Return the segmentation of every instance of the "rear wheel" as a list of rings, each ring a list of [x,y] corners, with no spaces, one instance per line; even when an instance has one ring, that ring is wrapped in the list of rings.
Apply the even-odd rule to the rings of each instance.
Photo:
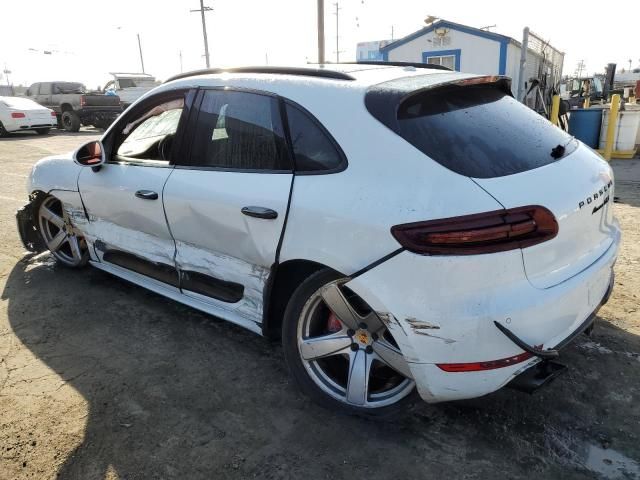
[[[293,376],[302,390],[313,399],[324,406],[350,413],[369,415],[389,415],[401,410],[414,396],[414,385],[408,365],[397,344],[376,312],[372,311],[361,298],[343,285],[348,281],[329,269],[315,273],[300,285],[292,297],[287,308],[283,324],[283,344],[286,361]]]
[[[0,138],[8,136],[8,132],[7,131],[4,127],[2,123],[0,121]]]
[[[79,131],[81,123],[80,119],[77,113],[71,110],[69,110],[62,113],[62,117],[61,119],[63,128],[67,131],[71,132],[75,132]]]
[[[73,226],[68,215],[64,209],[60,200],[53,196],[46,196],[38,208],[38,229],[47,247],[59,263],[68,267],[82,267],[87,263],[89,258],[87,246],[85,240]]]
[[[50,132],[50,128],[37,128],[36,131],[38,135],[45,135],[49,133]]]

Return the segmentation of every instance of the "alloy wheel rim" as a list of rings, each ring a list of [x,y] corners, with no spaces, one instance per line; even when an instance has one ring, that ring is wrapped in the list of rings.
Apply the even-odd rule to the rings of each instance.
[[[73,266],[79,265],[82,261],[86,250],[86,246],[83,238],[77,235],[68,215],[62,206],[61,202],[54,197],[49,197],[41,204],[38,214],[38,220],[41,234],[50,252],[58,259],[68,265]]]
[[[349,279],[343,279],[325,285],[312,295],[303,308],[298,326],[297,339],[299,355],[304,366],[310,377],[321,390],[336,400],[351,406],[363,408],[378,408],[394,404],[411,393],[415,385],[407,363],[390,333],[378,315],[370,309],[354,294],[342,286]],[[333,325],[338,328],[327,330],[326,325]]]

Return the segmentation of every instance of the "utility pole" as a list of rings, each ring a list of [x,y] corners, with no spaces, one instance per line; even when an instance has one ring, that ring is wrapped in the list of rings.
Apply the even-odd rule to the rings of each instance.
[[[317,15],[318,55],[318,63],[321,64],[325,63],[325,46],[324,23],[324,0],[317,0]]]
[[[341,9],[337,0],[334,4],[335,8],[335,12],[334,14],[336,17],[336,63],[339,63],[339,57],[340,53],[339,46],[339,10]]]
[[[582,75],[583,70],[585,70],[585,66],[584,60],[580,60],[576,68],[576,77],[580,78]]]
[[[526,93],[525,90],[525,82],[526,62],[528,47],[529,35],[530,31],[528,26],[523,29],[523,37],[521,47],[521,56],[519,66],[518,84],[517,93],[517,101],[523,102]]]
[[[139,32],[137,35],[137,38],[139,50],[140,59],[141,63],[142,73],[146,73],[145,70],[142,51],[141,44],[141,42]]]
[[[12,72],[7,68],[7,66],[6,62],[4,68],[3,73],[5,74],[7,83],[7,86],[10,86],[10,81],[9,76]]]
[[[204,45],[206,66],[208,68],[210,68],[210,60],[206,28],[205,13],[214,10],[208,6],[204,6],[203,1],[205,0],[200,0],[200,9],[190,10],[190,12],[200,12],[201,16],[203,32]]]
[[[395,40],[394,39],[394,25],[391,25],[391,41]]]
[[[179,53],[180,69],[181,74],[183,71],[183,63],[182,50],[179,50]]]

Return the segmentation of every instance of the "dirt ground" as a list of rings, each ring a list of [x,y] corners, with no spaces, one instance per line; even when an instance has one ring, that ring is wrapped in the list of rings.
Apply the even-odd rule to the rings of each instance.
[[[556,382],[531,396],[506,389],[476,400],[429,406],[422,403],[395,420],[374,421],[342,416],[313,405],[289,381],[279,345],[88,267],[80,272],[57,267],[48,255],[34,257],[25,253],[16,233],[14,211],[26,202],[25,181],[32,165],[42,156],[72,150],[82,142],[97,137],[95,130],[72,135],[57,133],[44,137],[25,133],[0,143],[0,479],[165,479],[252,478],[409,479],[640,478],[640,161],[613,161],[617,176],[615,211],[624,229],[624,246],[616,267],[616,286],[609,304],[602,309],[592,338],[581,337],[561,355],[570,370]]]

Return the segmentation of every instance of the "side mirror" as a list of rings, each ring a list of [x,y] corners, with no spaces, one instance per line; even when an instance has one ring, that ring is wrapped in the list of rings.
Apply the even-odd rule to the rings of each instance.
[[[105,157],[104,148],[101,142],[96,140],[97,141],[92,141],[85,144],[73,153],[73,159],[76,164],[83,166],[98,167],[105,163]]]

